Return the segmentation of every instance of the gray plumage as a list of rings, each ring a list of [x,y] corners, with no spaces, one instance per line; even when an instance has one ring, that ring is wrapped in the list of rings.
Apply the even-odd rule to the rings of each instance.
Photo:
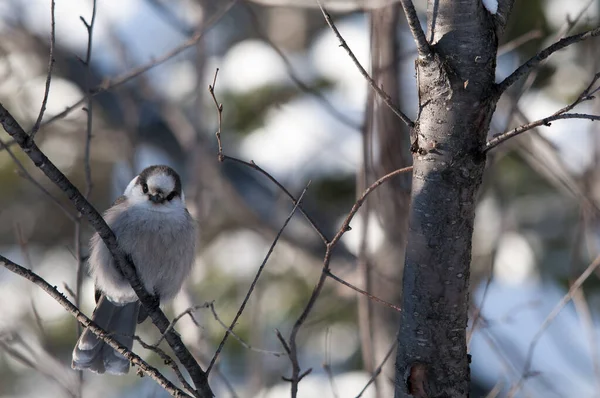
[[[146,169],[130,182],[125,192],[103,216],[115,234],[120,247],[134,262],[138,276],[148,292],[162,302],[175,297],[190,272],[194,260],[196,236],[195,223],[186,209],[179,176],[171,169],[164,166],[153,166]],[[109,333],[113,333],[116,339],[127,348],[131,350],[140,306],[137,296],[126,279],[114,265],[112,256],[97,233],[91,238],[91,251],[89,261],[89,268],[97,289],[101,292],[92,320]],[[85,330],[74,349],[72,367],[76,369],[87,369],[97,373],[125,374],[129,369],[129,361],[100,340],[90,330]]]

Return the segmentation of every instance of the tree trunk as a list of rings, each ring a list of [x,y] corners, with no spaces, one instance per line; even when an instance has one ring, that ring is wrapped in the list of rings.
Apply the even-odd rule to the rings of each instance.
[[[429,0],[427,39],[431,46],[431,55],[418,57],[416,64],[419,99],[419,113],[411,138],[414,164],[408,237],[403,280],[403,300],[397,352],[395,397],[444,398],[467,397],[470,383],[469,359],[466,342],[469,272],[476,193],[480,185],[485,164],[482,149],[497,100],[494,82],[496,61],[498,16],[492,16],[484,7],[481,0]]]

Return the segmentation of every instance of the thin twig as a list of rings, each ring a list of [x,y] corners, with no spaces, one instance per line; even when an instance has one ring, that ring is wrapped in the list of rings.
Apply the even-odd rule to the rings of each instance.
[[[165,62],[181,53],[187,49],[197,44],[197,42],[203,38],[205,33],[213,27],[237,2],[237,0],[230,0],[222,9],[210,18],[197,30],[195,34],[178,46],[160,56],[141,66],[133,69],[121,75],[111,79],[106,80],[95,88],[91,90],[90,95],[95,96],[124,84],[129,81],[141,75],[151,69]],[[86,95],[63,111],[47,120],[41,126],[45,126],[55,121],[63,118],[86,101],[89,96]]]
[[[204,309],[209,308],[211,302],[205,302],[204,304],[195,306],[188,308],[177,316],[172,320],[167,328],[164,333],[161,333],[161,335],[157,342],[152,345],[153,347],[157,347],[164,339],[167,333],[171,331],[174,327],[177,322],[186,315],[190,315],[189,316],[196,326],[198,326],[198,324],[191,313],[200,309]]]
[[[248,349],[260,353],[269,354],[278,357],[280,357],[287,354],[285,352],[268,350],[264,349],[257,348],[252,346],[243,340],[243,339],[233,332],[233,330],[224,323],[219,317],[214,306],[214,302],[211,302],[209,305],[215,319],[219,324],[243,346]]]
[[[575,101],[557,111],[548,117],[520,126],[514,129],[494,137],[485,144],[483,151],[486,152],[507,140],[529,130],[543,125],[546,126],[550,126],[550,123],[556,120],[565,119],[586,119],[594,121],[600,121],[600,116],[594,115],[575,113],[567,113],[583,102],[594,99],[594,95],[600,88],[593,89],[594,84],[600,79],[600,73],[596,73],[587,87],[582,92]]]
[[[383,359],[381,363],[375,370],[370,379],[365,386],[356,397],[357,398],[361,398],[364,393],[367,389],[376,379],[382,371],[383,367],[387,361],[391,356],[395,349],[397,344],[397,338],[394,338],[393,342],[390,348]]]
[[[508,397],[514,397],[523,384],[530,373],[533,356],[534,351],[540,338],[563,308],[571,301],[576,293],[587,279],[600,265],[600,254],[573,283],[567,293],[556,305],[546,318],[534,336],[528,350],[522,375],[519,380],[508,393]]]
[[[46,108],[49,94],[50,87],[53,68],[55,61],[54,57],[55,39],[55,0],[51,0],[51,24],[50,45],[48,66],[43,99],[39,113],[35,123],[31,130],[30,135],[33,140],[36,134],[39,130]]]
[[[306,320],[323,288],[329,269],[332,252],[334,248],[344,234],[351,229],[350,223],[364,202],[371,193],[381,185],[390,179],[396,176],[411,171],[414,167],[411,166],[396,170],[380,178],[368,187],[357,200],[348,214],[342,225],[330,243],[327,244],[326,251],[323,261],[323,266],[320,278],[314,288],[309,300],[300,316],[296,321],[292,329],[289,340],[290,355],[289,355],[292,366],[291,389],[292,398],[297,398],[298,384],[301,379],[300,374],[300,368],[297,349],[297,344],[296,340],[298,332]]]
[[[247,162],[243,160],[223,154],[223,150],[221,136],[223,105],[217,101],[215,93],[215,87],[219,70],[217,67],[213,80],[213,84],[208,87],[209,92],[213,100],[218,113],[218,125],[216,135],[218,147],[218,152],[217,156],[219,161],[222,162],[227,160],[242,164],[259,172],[269,179],[272,182],[283,192],[289,197],[294,205],[298,204],[298,200],[276,179],[269,173],[256,164],[254,161]],[[306,212],[300,204],[298,210],[302,213],[305,218],[311,225],[324,243],[327,244],[329,240],[321,229],[317,224]]]
[[[94,27],[96,18],[97,0],[93,0],[92,7],[92,15],[89,23],[80,15],[80,19],[87,31],[88,39],[86,57],[83,62],[85,69],[85,90],[87,97],[87,107],[83,109],[87,112],[87,125],[84,155],[84,165],[86,189],[84,195],[85,199],[88,200],[93,187],[92,183],[90,157],[92,133],[92,124],[93,106],[92,97],[90,92],[91,86],[91,64],[93,36]],[[80,307],[84,270],[84,265],[82,247],[82,238],[81,234],[82,228],[82,213],[78,213],[74,226],[74,239],[76,262],[75,306]],[[80,393],[83,385],[83,370],[78,370]],[[77,336],[81,336],[82,330],[80,324],[77,322]]]
[[[168,327],[169,321],[160,308],[157,300],[146,291],[144,286],[137,275],[135,266],[130,258],[126,256],[119,246],[115,235],[100,214],[85,198],[81,193],[39,148],[36,144],[18,123],[14,117],[0,103],[0,122],[6,131],[17,143],[39,169],[64,192],[65,192],[78,211],[84,215],[102,239],[113,258],[116,267],[126,278],[155,325],[162,333]],[[180,336],[172,331],[166,335],[167,341],[190,375],[202,397],[210,398],[213,394],[208,383],[206,374],[181,340]]]
[[[401,308],[397,306],[375,296],[371,294],[366,291],[359,288],[342,279],[335,275],[329,270],[325,271],[326,275],[338,282],[344,285],[365,296],[372,301],[380,303],[396,311],[400,312]]]
[[[131,337],[136,341],[145,349],[155,352],[164,362],[164,364],[172,368],[178,379],[190,395],[197,397],[198,396],[191,385],[187,381],[181,372],[175,361],[167,354],[161,349],[155,345],[150,345],[144,342],[139,336],[135,335]]]
[[[519,89],[516,94],[512,96],[511,100],[512,104],[509,111],[504,130],[508,129],[509,126],[513,119],[514,114],[518,111],[518,105],[521,98],[531,87],[534,83],[542,67],[548,60],[548,58],[541,62],[530,71],[522,86]],[[572,20],[567,16],[565,24],[557,33],[553,41],[557,41],[565,37],[583,16],[586,11],[594,0],[590,0],[586,6],[582,8],[576,17]],[[501,47],[498,51],[498,57],[501,53]]]
[[[186,393],[176,387],[155,368],[149,365],[141,358],[123,346],[108,333],[97,325],[86,316],[76,307],[66,299],[66,297],[42,278],[35,273],[15,263],[0,255],[0,265],[12,272],[30,281],[38,286],[59,303],[64,308],[70,313],[85,327],[92,331],[95,335],[130,361],[132,365],[137,365],[141,372],[153,379],[162,387],[174,397],[188,396]]]
[[[224,336],[207,369],[206,374],[210,374],[211,369],[218,357],[227,339],[243,312],[247,303],[248,302],[257,282],[281,235],[298,208],[310,184],[310,180],[309,182],[302,192],[297,202],[286,219],[283,225],[278,232],[257,272],[256,276],[252,282],[246,295],[236,315],[230,325]]]
[[[547,117],[516,128],[493,138],[486,143],[483,151],[486,152],[511,138],[530,130],[540,126],[550,126],[551,122],[563,119],[585,119],[593,121],[600,121],[600,115],[595,115],[576,113],[565,113]]]
[[[501,391],[504,383],[502,380],[498,380],[498,381],[491,391],[487,394],[485,398],[496,398]]]
[[[467,347],[469,347],[474,333],[477,330],[479,322],[482,318],[482,314],[483,308],[487,298],[489,290],[494,274],[494,267],[495,249],[490,256],[491,259],[489,272],[484,289],[482,296],[481,302],[479,305],[473,304],[475,308],[475,313],[472,318],[473,318],[472,326],[467,332]]]
[[[92,121],[93,107],[91,87],[91,81],[92,75],[90,66],[92,54],[93,33],[96,16],[96,8],[97,0],[93,0],[92,18],[88,24],[83,17],[80,17],[88,32],[88,41],[86,57],[84,64],[86,69],[85,86],[87,98],[87,105],[85,109],[87,116],[87,129],[84,160],[86,187],[85,195],[86,199],[90,197],[89,196],[93,187],[92,183],[90,159],[92,132]]]
[[[287,343],[281,333],[277,328],[276,331],[276,335],[279,340],[281,343],[284,349],[289,356],[290,353],[290,349]]]
[[[513,73],[496,86],[496,95],[499,96],[522,77],[526,75],[541,62],[557,51],[567,47],[568,46],[586,39],[600,35],[600,27],[595,29],[591,30],[564,38],[553,44],[541,51],[515,70]]]
[[[408,127],[413,128],[414,126],[414,122],[393,104],[391,97],[381,88],[374,81],[360,63],[341,35],[333,21],[330,15],[320,2],[320,0],[316,0],[326,21],[340,43],[340,45],[348,54],[360,73],[366,80],[371,87],[381,98],[394,114],[400,118]],[[402,0],[403,2],[410,2],[407,0]]]
[[[360,130],[361,126],[357,121],[353,121],[341,112],[318,90],[308,86],[296,73],[289,58],[285,54],[262,29],[261,25],[255,12],[246,0],[243,0],[241,3],[250,15],[252,23],[256,32],[261,39],[266,43],[277,53],[284,64],[288,75],[294,84],[302,91],[312,96],[320,102],[323,107],[323,109],[340,122],[345,125],[355,130]]]

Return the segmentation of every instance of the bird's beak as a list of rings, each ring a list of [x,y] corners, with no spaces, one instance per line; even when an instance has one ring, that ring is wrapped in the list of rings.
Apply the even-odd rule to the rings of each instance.
[[[162,203],[164,200],[163,195],[160,193],[153,195],[149,195],[149,200],[154,203],[157,204]]]

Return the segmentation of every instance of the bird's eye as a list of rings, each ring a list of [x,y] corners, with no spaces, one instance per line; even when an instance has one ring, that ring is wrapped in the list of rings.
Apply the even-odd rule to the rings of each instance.
[[[176,192],[174,191],[172,192],[168,195],[166,199],[169,201],[170,201],[176,196]]]
[[[148,193],[148,187],[146,183],[143,183],[142,185],[142,189],[144,194]]]

